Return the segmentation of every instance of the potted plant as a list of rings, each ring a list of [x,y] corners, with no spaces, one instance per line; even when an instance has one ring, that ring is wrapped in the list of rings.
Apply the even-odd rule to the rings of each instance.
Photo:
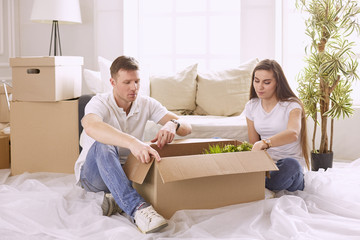
[[[314,130],[312,136],[312,145],[311,160],[312,170],[318,170],[318,168],[323,168],[332,167],[333,155],[332,147],[333,145],[334,119],[349,117],[353,113],[352,104],[352,100],[350,96],[351,88],[351,83],[359,78],[356,72],[358,65],[355,55],[352,50],[354,42],[349,41],[349,36],[360,32],[359,19],[360,10],[357,0],[297,0],[296,3],[297,8],[306,13],[308,17],[305,22],[306,30],[306,34],[310,37],[311,43],[305,48],[306,56],[305,61],[307,64],[297,77],[299,98],[303,101],[304,106],[307,117],[311,117],[314,122]],[[321,132],[319,145],[315,144],[317,127],[319,127]],[[328,129],[328,124],[330,120],[330,129]]]

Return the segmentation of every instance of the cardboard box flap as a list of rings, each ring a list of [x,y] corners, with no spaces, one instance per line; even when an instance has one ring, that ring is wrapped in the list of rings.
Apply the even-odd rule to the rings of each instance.
[[[211,154],[205,154],[185,156],[163,158],[161,162],[156,162],[156,166],[164,183],[189,179],[213,176],[255,172],[278,170],[276,165],[266,152],[262,151],[257,152],[241,152],[233,153]]]
[[[154,160],[147,164],[142,163],[138,160],[131,154],[130,154],[126,162],[127,163],[123,165],[123,169],[127,176],[129,180],[130,180],[136,183],[141,184],[144,182],[146,176],[154,161]]]
[[[53,66],[58,66],[79,65],[83,65],[83,57],[79,56],[52,56],[48,57],[22,57],[10,58],[10,66],[13,67],[34,67]]]

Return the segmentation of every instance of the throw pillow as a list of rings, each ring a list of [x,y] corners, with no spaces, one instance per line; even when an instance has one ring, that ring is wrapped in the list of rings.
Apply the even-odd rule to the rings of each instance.
[[[197,80],[198,88],[196,98],[196,103],[199,107],[195,111],[196,115],[199,108],[202,114],[206,112],[207,115],[226,116],[239,115],[243,110],[249,98],[249,94],[251,83],[251,78],[252,72],[258,62],[258,59],[254,59],[240,65],[239,67],[206,73],[199,73]]]
[[[100,72],[94,71],[88,69],[84,69],[83,72],[84,77],[84,81],[88,89],[90,94],[102,93],[103,91],[103,84],[101,80],[101,76]]]
[[[101,75],[101,80],[103,84],[104,88],[104,92],[112,91],[112,86],[110,82],[111,75],[110,73],[110,69],[112,62],[109,60],[100,56],[98,58],[98,62]],[[140,63],[139,66],[140,70],[139,71],[140,83],[140,87],[139,94],[150,96],[150,83],[148,71],[146,66]]]
[[[110,67],[112,63],[111,61],[100,56],[98,56],[98,62],[101,76],[101,80],[103,84],[104,87],[103,91],[106,92],[110,91],[112,90],[112,86],[110,82],[111,75],[110,74]]]
[[[154,75],[150,77],[150,89],[151,97],[156,99],[170,111],[185,110],[194,110],[196,106],[195,104],[196,88],[197,64],[194,64],[187,67],[181,71],[172,76],[160,76]]]

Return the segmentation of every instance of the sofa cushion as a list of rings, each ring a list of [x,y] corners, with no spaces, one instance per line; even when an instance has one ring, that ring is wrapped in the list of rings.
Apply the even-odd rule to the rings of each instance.
[[[223,116],[205,116],[193,115],[179,116],[181,121],[182,120],[192,125],[192,130],[191,134],[183,137],[176,135],[174,139],[201,138],[214,138],[214,137],[230,139],[235,139],[241,141],[248,141],[248,135],[246,119],[245,112],[244,112],[238,116],[233,116],[229,117]],[[153,139],[156,135],[162,126],[151,121],[148,121],[145,128],[144,137],[144,141],[149,141]]]
[[[88,89],[90,94],[102,93],[104,88],[103,83],[101,79],[101,75],[100,72],[95,71],[88,69],[84,69],[83,71],[84,81]]]
[[[247,101],[249,100],[249,94],[251,83],[251,78],[252,72],[258,61],[258,59],[253,59],[240,65],[239,67],[205,73],[198,73],[197,84],[198,82],[198,88],[196,96],[196,103],[199,108],[195,110],[195,114],[201,114],[221,116],[226,116],[239,115],[243,110]]]
[[[110,74],[110,67],[112,63],[111,61],[100,56],[98,56],[98,63],[100,71],[102,84],[103,84],[103,92],[107,92],[112,90],[112,86],[110,82],[111,75]]]
[[[196,106],[195,104],[196,88],[197,64],[194,64],[187,67],[181,71],[176,73],[175,75],[167,76],[156,75],[150,76],[150,96],[156,99],[170,111],[187,110],[194,110]]]

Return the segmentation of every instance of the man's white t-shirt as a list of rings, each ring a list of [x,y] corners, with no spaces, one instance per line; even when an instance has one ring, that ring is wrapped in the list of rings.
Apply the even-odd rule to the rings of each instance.
[[[290,101],[284,101],[278,102],[271,112],[267,113],[263,108],[261,103],[261,99],[257,98],[253,98],[245,105],[246,116],[249,120],[253,121],[256,132],[260,135],[261,139],[267,139],[280,132],[286,130],[289,118],[289,115],[292,110],[297,108],[302,109],[300,104],[296,102]],[[305,161],[302,155],[301,141],[300,137],[294,142],[282,146],[274,147],[269,148],[271,149],[266,150],[274,161],[285,158],[293,158],[299,161],[302,166],[305,166]]]
[[[143,141],[145,127],[148,120],[158,123],[169,111],[156,100],[150,97],[139,95],[132,105],[128,116],[123,109],[117,106],[112,91],[107,93],[98,94],[91,99],[85,108],[84,116],[91,113],[95,114],[101,117],[104,122],[123,132],[133,136],[142,141]],[[88,136],[83,129],[80,138],[80,145],[82,148],[80,155],[75,164],[75,172],[76,180],[79,181],[80,177],[80,170],[85,161],[88,152],[91,146],[96,141]],[[131,152],[127,149],[118,147],[120,159],[122,164],[126,161],[127,155]]]

